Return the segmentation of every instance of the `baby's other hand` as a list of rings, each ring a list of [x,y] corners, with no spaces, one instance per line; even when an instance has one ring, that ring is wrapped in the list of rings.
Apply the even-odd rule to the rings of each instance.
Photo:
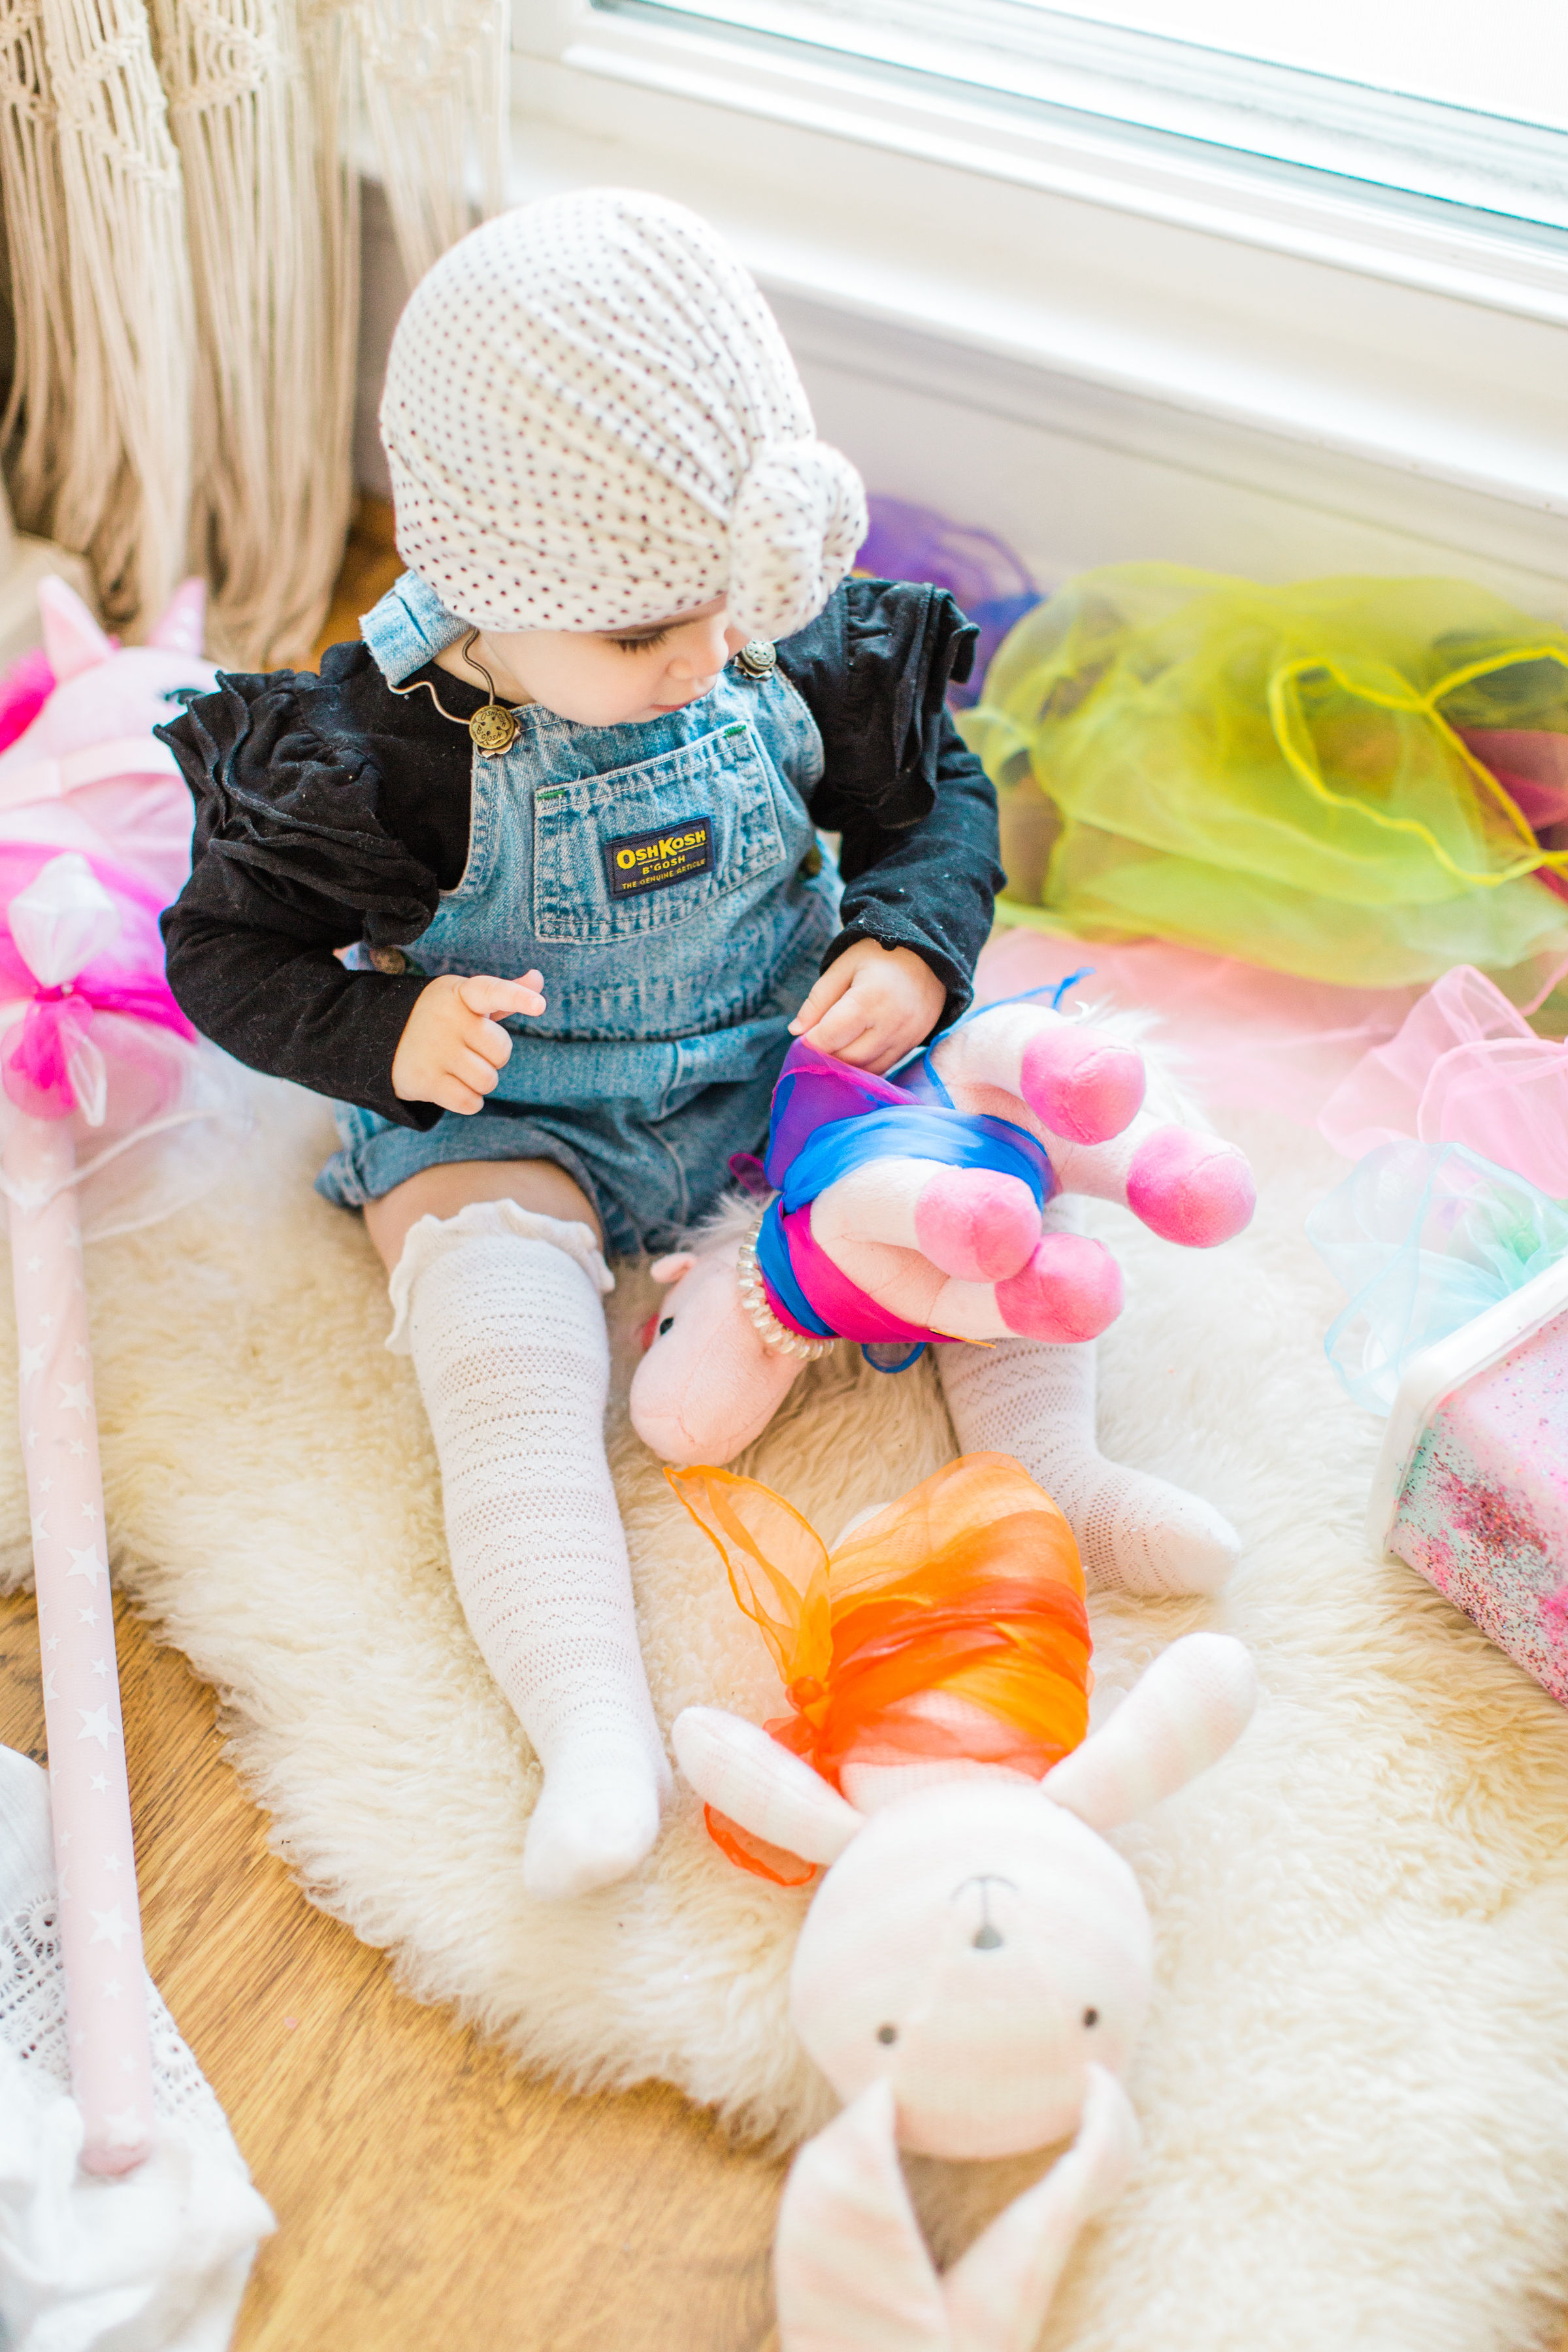
[[[790,1027],[790,1034],[806,1038],[818,1050],[860,1068],[881,1074],[925,1039],[941,1016],[946,999],[945,986],[921,957],[907,948],[888,949],[871,939],[855,941],[816,982]]]
[[[444,975],[430,982],[416,1000],[395,1052],[391,1073],[393,1090],[399,1099],[431,1102],[448,1111],[468,1115],[479,1112],[511,1052],[511,1039],[495,1016],[540,1014],[545,1008],[541,972],[533,970],[515,981],[487,975]]]

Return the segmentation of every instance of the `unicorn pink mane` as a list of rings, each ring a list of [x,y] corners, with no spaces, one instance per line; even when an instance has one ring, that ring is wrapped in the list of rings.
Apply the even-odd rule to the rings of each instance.
[[[29,728],[58,685],[57,675],[46,651],[40,647],[20,656],[0,677],[0,751],[4,751]]]

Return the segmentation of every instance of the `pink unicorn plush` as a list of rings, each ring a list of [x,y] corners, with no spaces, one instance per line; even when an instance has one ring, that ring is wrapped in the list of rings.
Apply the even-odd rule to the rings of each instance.
[[[1121,1310],[1121,1278],[1110,1253],[1062,1218],[1063,1196],[1082,1193],[1122,1202],[1163,1239],[1210,1248],[1237,1234],[1252,1216],[1255,1191],[1245,1157],[1217,1137],[1145,1109],[1143,1056],[1094,1024],[1036,1002],[1013,1001],[972,1013],[895,1082],[854,1070],[799,1043],[792,1049],[775,1094],[765,1176],[778,1195],[742,1238],[720,1230],[710,1244],[663,1257],[651,1271],[669,1290],[631,1388],[631,1418],[644,1440],[675,1463],[727,1462],[759,1434],[807,1360],[841,1337],[894,1348],[946,1340],[994,1343],[1012,1335],[1054,1344],[1092,1341]]]
[[[0,753],[0,830],[8,842],[35,841],[126,867],[169,902],[189,871],[192,812],[189,793],[172,753],[151,731],[176,713],[184,695],[211,690],[217,673],[201,653],[206,588],[198,578],[182,583],[143,646],[122,647],[101,629],[79,597],[62,581],[50,577],[39,588],[44,664],[30,656],[13,690],[12,719],[36,713]]]

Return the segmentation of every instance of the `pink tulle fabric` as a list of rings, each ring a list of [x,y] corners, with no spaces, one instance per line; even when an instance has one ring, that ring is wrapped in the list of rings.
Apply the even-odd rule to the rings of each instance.
[[[1064,1001],[1064,1011],[1079,1000],[1152,1012],[1160,1018],[1160,1045],[1171,1047],[1181,1075],[1211,1108],[1243,1106],[1266,1108],[1310,1128],[1330,1095],[1369,1049],[1394,1036],[1417,997],[1416,989],[1341,988],[1155,941],[1093,942],[1019,926],[996,934],[982,954],[976,974],[976,1003],[989,1003],[1062,981],[1088,967],[1086,976]]]
[[[1395,1139],[1461,1143],[1497,1165],[1512,1171],[1554,1199],[1568,1195],[1568,1045],[1540,1038],[1489,980],[1473,967],[1457,966],[1420,998],[1393,1037],[1367,1053],[1325,1103],[1317,1124],[1332,1147],[1352,1160]]]
[[[44,845],[0,842],[0,1005],[25,1004],[26,1010],[0,1039],[0,1081],[13,1104],[31,1117],[52,1120],[68,1117],[80,1107],[72,1068],[83,1043],[100,1025],[100,1016],[112,1016],[104,1038],[117,1066],[142,1080],[133,1089],[144,1108],[149,1077],[155,1096],[163,1094],[165,1074],[177,1089],[178,1078],[165,1054],[145,1043],[138,1024],[146,1024],[188,1041],[196,1034],[176,1003],[165,981],[157,895],[135,877],[101,860],[87,861],[96,879],[113,899],[121,921],[119,935],[63,986],[46,987],[31,970],[12,932],[8,910],[13,898],[35,881],[54,854]]]

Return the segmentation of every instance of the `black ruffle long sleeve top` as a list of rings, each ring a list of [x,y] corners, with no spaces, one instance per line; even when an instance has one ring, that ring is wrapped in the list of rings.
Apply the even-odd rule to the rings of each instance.
[[[159,734],[174,750],[196,801],[193,874],[163,921],[171,988],[193,1024],[243,1063],[420,1129],[434,1126],[440,1109],[394,1095],[391,1065],[424,976],[348,970],[334,951],[362,941],[374,952],[415,941],[463,874],[468,845],[472,744],[424,695],[394,696],[363,643],[330,648],[319,674],[226,675]],[[947,988],[942,1026],[963,1012],[1000,883],[994,794],[975,757],[962,745],[944,703],[948,683],[968,677],[977,633],[945,593],[922,585],[855,578],[839,588],[816,621],[777,646],[778,663],[807,704],[823,740],[826,767],[808,810],[818,828],[841,835],[842,927],[823,956],[824,969],[858,939],[915,950]],[[466,719],[485,696],[432,666],[443,700]]]

